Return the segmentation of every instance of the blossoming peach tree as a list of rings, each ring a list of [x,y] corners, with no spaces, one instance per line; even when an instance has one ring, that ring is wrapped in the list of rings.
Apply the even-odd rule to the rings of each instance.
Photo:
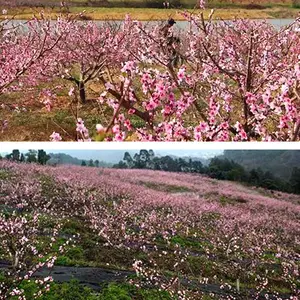
[[[34,299],[36,299],[49,290],[52,281],[51,270],[58,256],[63,254],[72,244],[72,238],[71,237],[64,241],[61,240],[61,231],[62,223],[60,219],[56,218],[51,218],[51,210],[53,213],[53,205],[48,196],[42,196],[43,192],[35,180],[25,182],[15,176],[10,176],[11,168],[6,165],[1,165],[1,174],[7,176],[7,180],[1,177],[0,182],[1,197],[0,204],[0,259],[2,264],[4,264],[0,270],[0,299],[26,299],[22,285],[27,282],[33,281],[36,285],[35,288]],[[36,273],[42,270],[48,271],[48,276],[36,278]]]
[[[122,30],[115,34],[122,34],[126,47],[120,47],[120,52],[114,52],[113,59],[106,54],[102,54],[102,71],[97,70],[97,64],[91,58],[88,64],[93,66],[98,81],[102,83],[103,89],[98,100],[99,105],[108,105],[113,111],[111,119],[105,124],[97,124],[97,130],[104,140],[125,140],[133,136],[136,140],[165,141],[249,141],[253,140],[264,141],[294,141],[299,139],[300,122],[299,117],[299,81],[300,77],[299,56],[299,19],[288,27],[278,31],[271,25],[266,22],[243,20],[224,22],[204,21],[203,16],[191,16],[184,14],[190,21],[190,29],[181,33],[176,39],[171,31],[167,37],[162,35],[160,26],[152,27],[128,19],[124,22]],[[140,119],[143,126],[133,126],[132,118]]]
[[[168,39],[161,38],[159,28],[149,29],[141,24],[135,26],[136,44],[129,51],[135,54],[133,59],[123,63],[121,78],[117,81],[108,80],[105,82],[106,90],[101,94],[100,101],[105,102],[112,106],[115,112],[112,131],[114,140],[123,140],[132,132],[141,140],[163,141],[184,140],[210,141],[291,140],[299,140],[299,81],[300,77],[299,60],[299,33],[290,27],[277,32],[270,24],[244,20],[216,23],[204,21],[202,16],[192,18],[191,22],[195,30],[182,34],[180,45],[168,45]],[[145,126],[133,129],[130,122],[132,114],[137,114],[143,119]],[[174,64],[177,55],[181,60],[179,65]]]
[[[113,24],[106,22],[100,25],[92,22],[76,22],[74,17],[60,17],[54,24],[46,20],[32,20],[27,25],[27,31],[21,33],[16,29],[6,31],[2,25],[0,52],[1,76],[0,89],[1,93],[24,86],[32,88],[37,82],[55,82],[58,78],[62,79],[60,88],[68,88],[73,117],[76,123],[76,140],[91,140],[192,141],[299,141],[300,122],[299,117],[299,80],[300,76],[299,57],[299,19],[295,20],[292,24],[279,30],[264,21],[239,20],[214,22],[212,13],[208,20],[204,20],[203,14],[198,15],[182,12],[188,23],[185,30],[178,32],[171,26],[167,31],[159,25],[143,23],[131,20],[129,16],[120,24]],[[96,83],[100,91],[94,102],[106,115],[101,115],[102,122],[87,129],[77,104],[81,102],[82,111],[87,101],[86,88]],[[55,93],[48,93],[43,102],[49,110],[55,105]],[[51,140],[62,140],[58,131],[51,134]],[[89,131],[98,132],[98,135],[89,136]]]
[[[15,21],[14,18],[7,17],[2,21],[0,21],[0,95],[9,92],[19,90],[24,86],[32,88],[37,82],[38,74],[43,73],[43,70],[49,66],[49,62],[54,50],[58,47],[68,34],[68,29],[75,18],[68,16],[62,21],[59,17],[56,23],[52,23],[44,17],[43,12],[39,16],[23,24],[22,22]],[[2,119],[2,131],[7,125],[7,121]],[[1,101],[1,108],[5,108],[6,103]],[[7,10],[3,10],[3,14],[7,14]],[[44,105],[50,105],[47,101]]]

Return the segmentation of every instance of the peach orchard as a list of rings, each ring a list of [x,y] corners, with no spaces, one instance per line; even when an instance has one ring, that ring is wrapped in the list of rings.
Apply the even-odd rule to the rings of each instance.
[[[51,270],[57,259],[79,243],[88,230],[95,236],[89,242],[94,250],[102,254],[105,248],[121,257],[127,268],[135,270],[137,276],[128,280],[139,288],[145,287],[168,291],[176,299],[200,299],[205,293],[200,287],[207,286],[218,286],[218,294],[209,293],[217,299],[269,299],[296,299],[299,294],[299,254],[297,250],[299,243],[299,196],[277,192],[273,193],[229,182],[211,179],[201,175],[145,170],[120,170],[70,166],[50,167],[1,160],[0,164],[1,172],[0,183],[1,197],[0,230],[1,246],[0,259],[9,262],[10,266],[0,287],[0,299],[6,299],[15,295],[19,299],[24,299],[24,292],[19,287],[20,283],[35,279],[39,287],[36,298],[51,289]],[[63,229],[68,222],[76,220],[80,225],[72,236],[66,237]],[[36,279],[35,274],[40,268],[49,268],[49,276]],[[114,260],[113,256],[102,255],[101,261],[108,269]],[[99,242],[93,244],[96,236]]]
[[[299,65],[300,47],[299,18],[289,26],[278,30],[265,21],[239,20],[214,22],[212,13],[207,21],[202,14],[198,15],[182,12],[188,23],[185,30],[177,32],[174,25],[166,33],[162,33],[162,25],[148,24],[132,20],[128,17],[119,24],[78,21],[81,15],[75,16],[61,15],[55,22],[51,22],[41,15],[24,25],[17,24],[8,19],[2,21],[0,37],[0,94],[33,89],[43,82],[49,85],[35,101],[43,101],[46,109],[51,110],[56,104],[56,93],[61,89],[67,90],[67,100],[73,105],[70,113],[74,118],[74,130],[73,139],[80,141],[98,140],[115,141],[133,140],[152,141],[299,141],[300,123],[299,115],[300,95],[300,69]],[[107,112],[101,122],[87,129],[78,106],[83,110],[87,101],[86,89],[92,84],[97,84],[100,91],[94,103]],[[61,141],[61,127],[57,127],[50,140]],[[2,120],[2,131],[9,125],[6,120]],[[1,100],[1,107],[5,108],[5,100]],[[132,120],[140,120],[138,127]]]

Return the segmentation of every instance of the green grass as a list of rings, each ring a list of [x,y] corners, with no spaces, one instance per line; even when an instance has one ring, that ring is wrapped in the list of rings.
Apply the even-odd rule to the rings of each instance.
[[[104,300],[126,300],[137,299],[154,300],[158,299],[163,300],[168,300],[175,299],[170,296],[168,292],[164,291],[159,291],[155,289],[139,289],[131,285],[127,284],[109,284],[101,293],[99,299]]]
[[[174,235],[170,240],[171,245],[179,245],[184,248],[187,248],[196,252],[202,252],[206,249],[213,250],[213,248],[210,242],[201,240],[198,236],[197,238],[191,236],[185,237],[177,235]]]
[[[192,192],[192,190],[186,187],[182,186],[173,185],[169,185],[161,183],[149,182],[145,182],[141,181],[140,183],[148,188],[159,191],[171,193],[177,193]]]
[[[220,200],[221,205],[225,206],[228,205],[243,204],[248,202],[244,199],[240,198],[232,198],[224,196],[221,196],[219,202]]]
[[[43,296],[39,297],[39,299],[44,300],[75,300],[73,299],[80,300],[97,300],[99,299],[93,292],[90,288],[84,287],[77,282],[79,281],[73,280],[68,283],[59,284],[53,283],[51,285],[50,292],[44,294]],[[37,284],[33,281],[23,281],[19,287],[19,288],[24,290],[26,299],[35,299],[34,295],[38,290]],[[19,297],[11,297],[12,300],[17,300]]]
[[[13,173],[11,171],[4,169],[0,169],[0,180],[6,181],[7,180],[11,180],[13,176]]]
[[[163,291],[159,291],[155,289],[147,289],[145,288],[139,289],[132,285],[119,283],[112,283],[108,285],[104,285],[100,293],[96,293],[89,288],[81,286],[77,280],[73,280],[68,283],[56,284],[58,283],[51,283],[50,291],[46,293],[38,299],[45,300],[114,300],[128,300],[135,299],[154,300],[158,299],[163,300],[169,300],[173,299],[167,292]],[[19,288],[24,290],[25,292],[26,299],[33,299],[35,294],[38,290],[37,284],[33,281],[23,281]],[[11,300],[17,300],[17,297],[11,297]]]

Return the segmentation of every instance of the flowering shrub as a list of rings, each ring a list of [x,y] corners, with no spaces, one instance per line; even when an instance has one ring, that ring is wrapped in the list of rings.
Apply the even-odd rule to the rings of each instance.
[[[54,263],[54,255],[51,249],[51,242],[40,251],[40,238],[43,232],[53,239],[59,236],[60,229],[67,220],[78,220],[81,227],[92,232],[101,240],[92,246],[95,251],[102,253],[106,249],[117,256],[122,256],[125,265],[136,271],[137,276],[129,281],[138,288],[151,288],[167,291],[172,295],[181,299],[201,298],[208,291],[218,299],[237,296],[256,298],[266,294],[279,299],[286,293],[290,297],[296,297],[298,292],[297,288],[298,269],[297,236],[299,236],[299,196],[278,192],[265,196],[267,192],[229,182],[215,180],[200,175],[144,170],[123,170],[68,166],[49,167],[0,161],[0,170],[9,174],[0,180],[2,197],[0,203],[2,214],[9,209],[15,212],[2,217],[0,231],[3,253],[2,258],[11,262],[12,266],[19,264],[19,270],[23,271],[28,258],[35,263],[48,263],[39,259],[44,257]],[[46,224],[38,222],[38,217],[47,217],[58,223],[51,234]],[[9,247],[12,224],[14,229],[14,253]],[[6,290],[18,292],[18,280]],[[114,257],[103,255],[101,261],[109,263]],[[41,280],[41,292],[47,290],[47,283]],[[31,267],[29,274],[33,276],[35,267]]]

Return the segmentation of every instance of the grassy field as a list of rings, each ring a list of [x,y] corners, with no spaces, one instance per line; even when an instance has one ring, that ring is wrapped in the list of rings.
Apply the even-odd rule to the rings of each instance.
[[[126,7],[130,6],[135,7],[151,7],[149,6],[158,7],[163,7],[163,0],[110,0],[64,0],[70,6],[83,6],[90,7],[88,6],[101,7]],[[291,5],[293,0],[260,0],[262,1],[243,0],[239,1],[235,0],[211,0],[207,2],[207,6],[219,6],[246,5],[251,4],[272,6],[273,5]],[[50,6],[60,6],[62,0],[17,0],[13,2],[17,5],[23,4],[29,6],[39,5]],[[169,0],[170,6],[175,7],[194,8],[198,1],[196,0]],[[8,3],[10,1],[4,0],[0,0],[0,5]]]

